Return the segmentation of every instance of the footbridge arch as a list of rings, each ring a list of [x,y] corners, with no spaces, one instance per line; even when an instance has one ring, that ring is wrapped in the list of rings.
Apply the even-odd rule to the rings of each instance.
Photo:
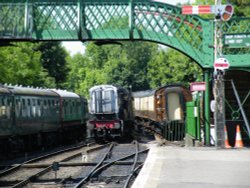
[[[165,3],[157,2],[157,0],[41,0],[0,0],[0,12],[1,16],[0,23],[0,40],[3,41],[35,41],[50,40],[73,41],[86,41],[95,40],[107,42],[121,40],[142,40],[160,43],[175,49],[185,54],[190,57],[204,69],[208,69],[213,68],[213,37],[214,23],[210,20],[205,20],[198,16],[192,15],[182,15],[180,7],[175,6]],[[250,70],[249,53],[244,49],[229,50],[225,48],[224,54],[231,64],[230,69],[241,69]],[[249,23],[250,19],[233,19],[229,22],[223,23],[223,30],[224,34],[249,34],[250,30]],[[108,23],[112,20],[119,23],[119,19],[127,19],[127,26],[121,26]]]

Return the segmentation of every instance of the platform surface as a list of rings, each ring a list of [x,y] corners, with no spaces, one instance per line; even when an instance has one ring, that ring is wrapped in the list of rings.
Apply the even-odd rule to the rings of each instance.
[[[150,150],[144,165],[136,179],[132,187],[133,188],[250,188],[250,149],[219,149],[207,147],[188,147],[166,146],[157,146],[157,144],[150,144]]]

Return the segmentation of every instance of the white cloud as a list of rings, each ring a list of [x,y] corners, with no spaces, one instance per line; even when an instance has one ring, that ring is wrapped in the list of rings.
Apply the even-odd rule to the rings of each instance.
[[[76,55],[74,54],[79,53],[84,54],[85,52],[86,47],[84,46],[82,42],[78,41],[80,42],[74,41],[75,42],[70,42],[66,41],[68,42],[62,42],[62,44],[70,54],[71,55]]]

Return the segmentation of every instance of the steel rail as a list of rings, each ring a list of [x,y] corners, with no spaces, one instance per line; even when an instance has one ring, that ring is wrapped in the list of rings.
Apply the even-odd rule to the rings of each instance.
[[[135,141],[136,147],[136,152],[133,165],[131,169],[130,175],[128,177],[125,183],[126,188],[129,183],[131,178],[131,176],[130,178],[131,174],[133,174],[134,171],[136,167],[136,165],[138,162],[138,157],[139,145],[137,141]]]
[[[139,145],[138,141],[135,141],[135,143],[136,147],[135,145],[136,149],[135,147],[136,152],[134,161],[131,171],[133,171],[134,170],[136,165],[138,161],[138,155],[139,149]]]
[[[129,188],[129,183],[134,174],[141,168],[143,167],[144,163],[141,164],[134,169],[131,173],[127,179],[123,188]]]
[[[124,160],[128,158],[132,157],[137,154],[135,153],[128,155],[124,157],[114,160],[102,166],[94,171],[91,176],[92,177],[98,172],[107,167],[110,166],[115,163],[119,161]],[[138,154],[140,154],[148,151],[150,149],[144,149],[146,150],[139,151]]]
[[[110,156],[111,150],[113,149],[114,143],[111,143],[109,148],[108,150],[98,164],[92,169],[90,173],[79,182],[78,181],[77,185],[74,186],[74,188],[78,188],[82,186],[84,183],[90,179],[91,176],[92,178],[92,174],[94,174],[96,170],[97,169],[99,168],[106,158]]]
[[[75,150],[88,145],[88,144],[84,143],[86,144],[80,144],[82,145],[72,147],[70,148],[64,149],[54,152],[41,156],[34,158],[17,165],[13,166],[10,168],[4,171],[0,172],[0,178],[9,174],[16,171],[22,167],[22,165],[23,165],[40,160],[50,157],[57,155],[61,153],[73,150]],[[92,144],[94,143],[89,143]]]
[[[50,165],[44,169],[33,175],[20,182],[13,186],[11,187],[14,188],[19,188],[24,186],[31,182],[40,176],[41,176],[50,171],[51,170],[53,165],[52,164]],[[63,159],[63,160],[60,161],[63,162],[64,162],[69,160],[80,155],[82,153],[80,152],[76,154],[75,154]],[[87,151],[91,152],[102,148],[107,146],[105,145],[101,145],[103,146],[99,146],[97,147],[91,148],[88,150]],[[22,168],[22,165],[21,166]]]

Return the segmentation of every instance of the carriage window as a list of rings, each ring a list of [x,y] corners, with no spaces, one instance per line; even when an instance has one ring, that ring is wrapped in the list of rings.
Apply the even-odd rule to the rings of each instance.
[[[15,102],[15,111],[17,118],[20,116],[21,110],[21,103],[20,99],[16,99]]]
[[[115,94],[113,90],[100,90],[98,91],[94,91],[91,96],[91,111],[94,113],[114,113],[115,111],[115,103],[116,101]]]
[[[40,106],[40,100],[38,98],[37,101],[38,106]]]
[[[26,117],[26,109],[25,111],[26,107],[25,102],[26,104],[25,99],[22,99],[20,102],[22,103],[21,109],[22,109],[21,111],[21,115],[22,117]]]
[[[0,119],[2,116],[2,98],[0,101]]]
[[[55,106],[55,100],[52,100],[52,106]]]
[[[35,106],[36,104],[36,103],[35,99],[32,99],[32,105]]]
[[[10,118],[11,114],[11,101],[12,100],[8,99],[6,101],[6,114],[7,118]]]
[[[70,110],[70,114],[74,113],[73,112],[72,108],[73,110],[72,103],[73,103],[70,99],[69,104]]]
[[[26,100],[29,101],[27,103],[29,107],[31,103],[30,104],[30,99]]]
[[[64,100],[63,105],[64,103],[64,114],[67,114],[67,106],[68,102]]]
[[[2,118],[6,118],[6,110],[5,101],[5,97],[3,97],[1,101],[2,102],[0,112]]]

